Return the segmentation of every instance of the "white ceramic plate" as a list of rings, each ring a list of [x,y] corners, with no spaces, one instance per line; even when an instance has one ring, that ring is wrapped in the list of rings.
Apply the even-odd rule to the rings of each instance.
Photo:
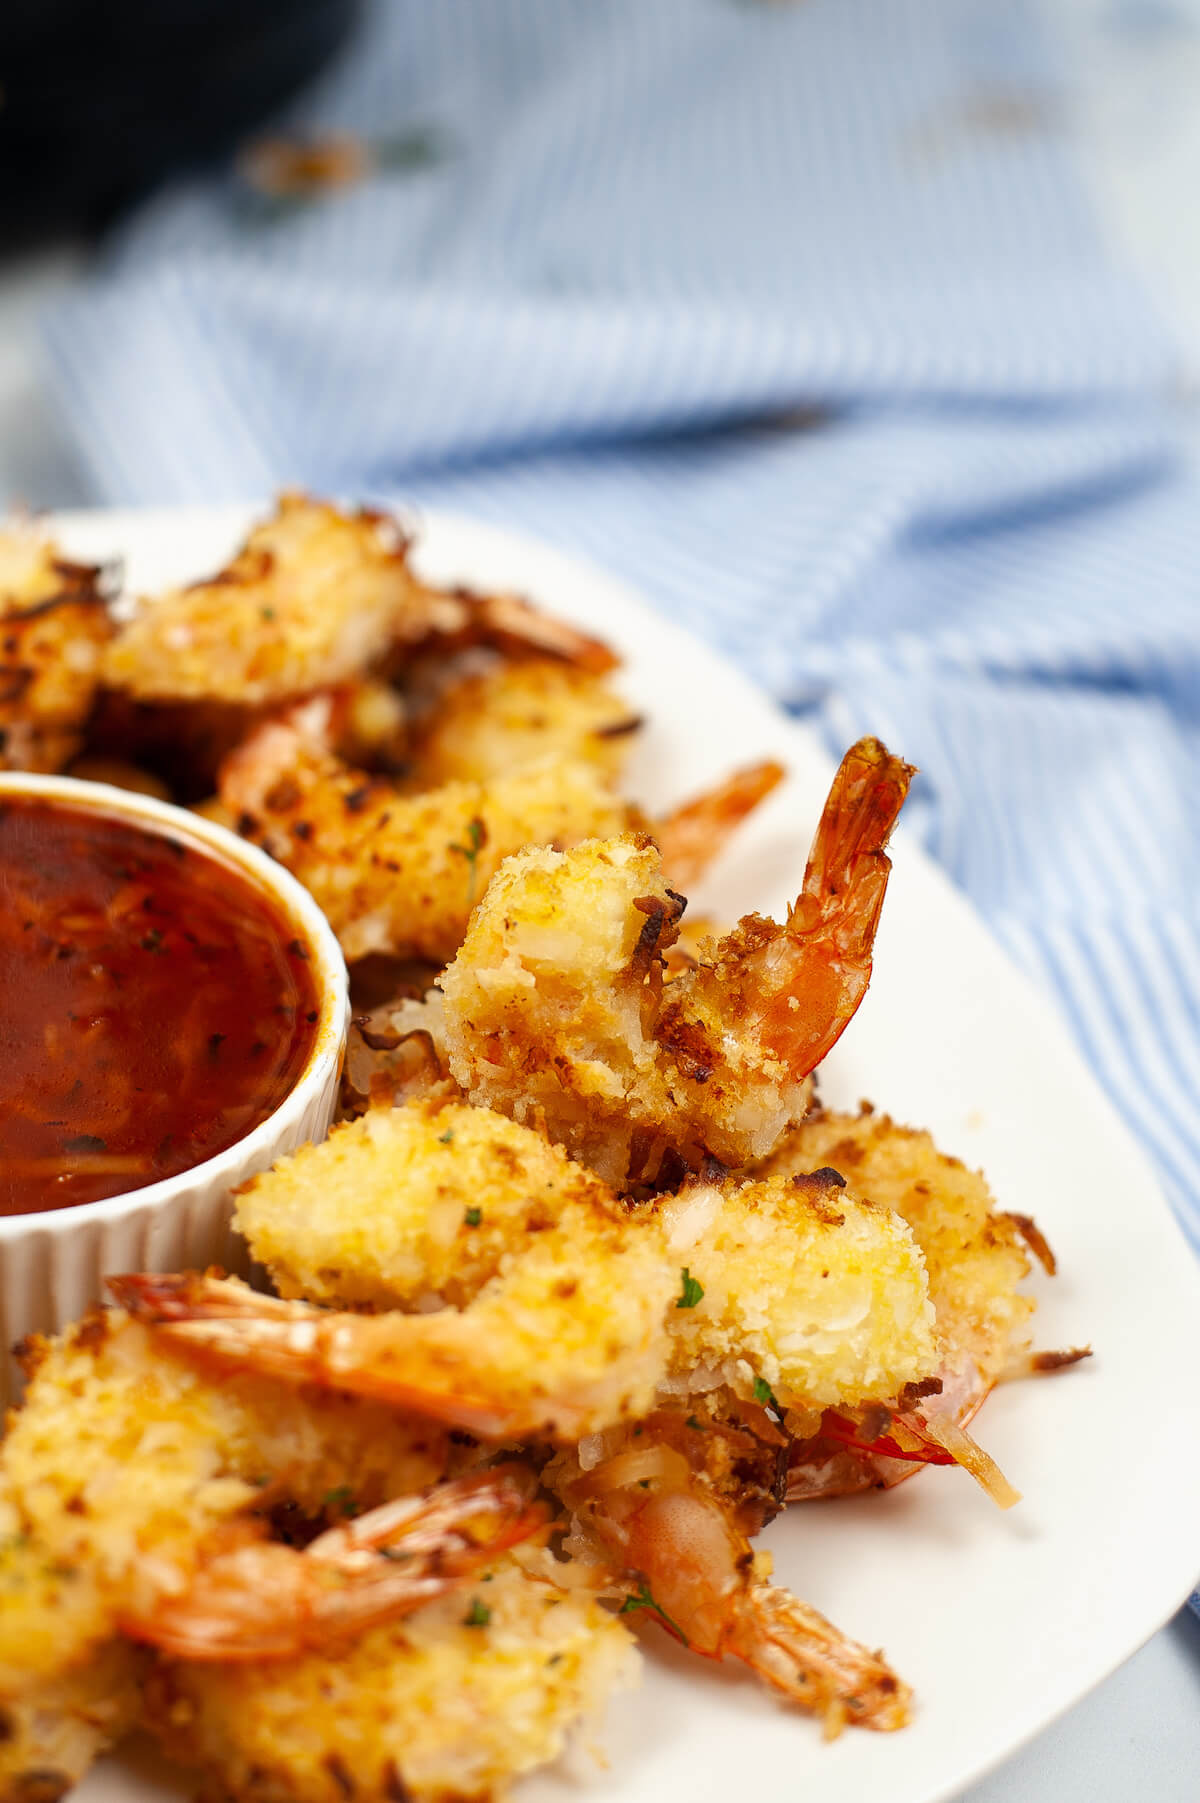
[[[1095,1359],[1060,1378],[1006,1386],[987,1403],[978,1432],[1026,1500],[1001,1515],[960,1471],[933,1470],[887,1494],[795,1509],[767,1530],[779,1577],[856,1637],[883,1648],[917,1694],[913,1725],[892,1737],[851,1731],[825,1746],[813,1721],[781,1708],[740,1674],[690,1659],[647,1630],[644,1683],[612,1706],[603,1740],[608,1768],[545,1773],[521,1787],[522,1803],[655,1803],[666,1794],[723,1803],[752,1784],[759,1794],[814,1803],[933,1803],[958,1791],[1067,1708],[1137,1648],[1179,1605],[1200,1568],[1200,1440],[1194,1391],[1200,1362],[1200,1279],[1143,1156],[1074,1049],[1051,1006],[1008,964],[963,900],[901,833],[869,997],[825,1069],[824,1096],[841,1106],[867,1095],[903,1119],[931,1127],[945,1148],[986,1169],[1002,1205],[1035,1215],[1059,1254],[1061,1276],[1036,1280],[1040,1345],[1094,1344]],[[649,719],[630,785],[651,806],[691,793],[736,764],[774,754],[793,775],[753,820],[692,905],[728,918],[748,909],[778,910],[796,890],[831,766],[814,741],[715,656],[611,579],[531,542],[453,517],[422,521],[422,564],[434,576],[517,589],[608,637],[628,658],[623,686]],[[242,510],[68,515],[60,524],[67,548],[84,557],[125,555],[132,587],[150,589],[215,568],[248,520]],[[79,1791],[80,1803],[157,1803],[191,1794],[194,1784],[137,1755],[104,1762]]]

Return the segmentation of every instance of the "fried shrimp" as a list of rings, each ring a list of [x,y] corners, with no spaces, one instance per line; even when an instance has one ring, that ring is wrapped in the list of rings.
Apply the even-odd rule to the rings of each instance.
[[[20,1671],[0,1666],[0,1796],[10,1803],[57,1803],[82,1779],[93,1762],[135,1726],[140,1710],[140,1680],[145,1662],[130,1643],[114,1640],[91,1655],[85,1663],[58,1677],[31,1683]],[[5,1577],[0,1569],[0,1605],[4,1597]],[[0,1549],[0,1568],[5,1557]]]
[[[287,1662],[238,1667],[172,1663],[159,1667],[146,1689],[149,1724],[171,1757],[202,1772],[244,1803],[343,1803],[351,1794],[361,1803],[438,1803],[502,1796],[513,1779],[557,1757],[578,1722],[595,1717],[611,1692],[634,1681],[639,1661],[626,1625],[581,1588],[562,1589],[546,1579],[545,1561],[530,1575],[510,1556],[461,1592],[410,1615],[400,1627],[379,1627],[336,1653],[320,1651]]]
[[[417,639],[458,618],[457,604],[418,584],[408,569],[406,537],[388,516],[365,509],[351,515],[295,492],[281,495],[275,516],[255,527],[228,566],[212,578],[146,601],[109,647],[105,668],[106,683],[143,700],[208,701],[263,706],[352,678],[380,659],[398,639]]]
[[[616,1185],[632,1177],[655,1181],[668,1149],[696,1168],[708,1154],[733,1167],[764,1156],[810,1105],[809,1074],[851,1019],[869,982],[872,944],[890,867],[883,848],[905,795],[912,770],[869,739],[851,749],[837,774],[816,835],[801,894],[782,925],[750,915],[663,990],[661,952],[671,944],[685,903],[669,886],[659,853],[644,835],[586,842],[569,853],[529,850],[503,864],[472,918],[465,940],[442,980],[450,1071],[471,1099],[524,1120],[540,1120],[549,1134]]]
[[[540,658],[504,663],[451,684],[441,696],[411,750],[415,784],[425,788],[456,781],[489,783],[513,770],[549,758],[592,763],[610,783],[618,776],[641,723],[625,701],[603,677],[559,660]]]
[[[34,1343],[26,1352],[31,1381],[24,1405],[14,1416],[0,1455],[12,1557],[39,1579],[10,1585],[0,1627],[0,1664],[8,1670],[7,1646],[19,1660],[23,1690],[66,1677],[124,1627],[152,1623],[164,1598],[184,1595],[203,1561],[210,1535],[220,1539],[236,1521],[241,1533],[267,1535],[270,1510],[286,1507],[319,1524],[332,1506],[349,1503],[369,1509],[438,1481],[461,1453],[430,1423],[403,1424],[392,1413],[359,1400],[274,1385],[251,1372],[225,1371],[217,1384],[182,1351],[121,1315],[96,1313],[57,1341]]]
[[[851,1724],[890,1732],[906,1724],[910,1692],[879,1655],[845,1636],[812,1607],[770,1581],[770,1556],[755,1554],[736,1517],[745,1449],[724,1444],[731,1437],[744,1443],[748,1435],[727,1429],[718,1419],[660,1411],[633,1430],[617,1428],[554,1460],[543,1476],[572,1512],[572,1535],[565,1544],[575,1555],[614,1559],[627,1587],[623,1613],[637,1612],[656,1622],[688,1649],[713,1660],[735,1658],[784,1699],[822,1717],[829,1737]]]
[[[416,1496],[398,1499],[323,1532],[302,1551],[264,1538],[256,1523],[240,1521],[209,1539],[186,1591],[158,1599],[151,1615],[122,1615],[122,1632],[176,1657],[222,1663],[287,1659],[354,1637],[372,1626],[406,1615],[463,1584],[504,1551],[542,1529],[546,1510],[529,1501],[533,1473],[496,1467],[436,1486]]]
[[[963,1430],[996,1382],[1015,1366],[1030,1372],[1057,1370],[1087,1355],[1082,1351],[1028,1356],[1030,1319],[1036,1304],[1017,1288],[1030,1269],[1027,1247],[1034,1244],[1054,1268],[1052,1256],[1028,1220],[998,1211],[983,1176],[939,1151],[929,1134],[900,1126],[867,1107],[857,1115],[823,1114],[795,1128],[766,1167],[776,1175],[803,1171],[818,1163],[836,1167],[860,1193],[906,1220],[925,1259],[937,1335],[937,1385],[933,1392],[889,1413],[854,1411],[827,1415],[817,1436],[794,1447],[790,1489],[792,1499],[849,1492],[902,1480],[927,1463],[964,1463],[1000,1501],[1016,1498]]]
[[[260,727],[222,766],[218,796],[244,835],[265,846],[306,885],[324,911],[350,960],[375,952],[414,955],[443,964],[460,945],[472,909],[504,857],[528,843],[570,843],[587,834],[619,831],[627,810],[607,790],[594,767],[583,763],[541,763],[485,784],[456,781],[419,795],[402,795],[391,781],[349,767],[325,748],[333,703],[324,696]]]
[[[808,1175],[715,1183],[698,1180],[657,1204],[667,1253],[682,1276],[671,1318],[673,1388],[692,1392],[722,1384],[740,1396],[786,1409],[807,1409],[886,1398],[931,1374],[938,1357],[923,1261],[906,1226],[888,1210],[857,1199],[833,1170]]]
[[[65,767],[82,747],[86,724],[95,699],[104,647],[112,631],[100,569],[63,560],[54,544],[31,528],[0,532],[0,768],[55,772]]]
[[[374,1111],[249,1183],[238,1203],[238,1225],[284,1295],[282,1302],[199,1276],[122,1278],[114,1286],[125,1304],[194,1348],[294,1380],[324,1382],[417,1409],[491,1437],[527,1434],[567,1439],[646,1412],[659,1391],[700,1393],[724,1386],[741,1397],[812,1409],[890,1396],[932,1371],[936,1358],[922,1262],[905,1227],[891,1213],[854,1201],[835,1176],[689,1186],[678,1196],[631,1209],[532,1130],[464,1104]]]
[[[200,1355],[225,1364],[244,1365],[286,1382],[326,1386],[422,1414],[490,1439],[568,1439],[632,1412],[645,1401],[661,1363],[663,1294],[670,1277],[651,1251],[616,1245],[602,1249],[591,1235],[598,1271],[589,1278],[564,1275],[562,1241],[557,1233],[544,1245],[534,1246],[468,1308],[424,1314],[389,1313],[373,1315],[321,1310],[307,1303],[260,1296],[238,1283],[191,1274],[131,1275],[110,1281],[127,1306]],[[633,1295],[621,1285],[644,1275],[648,1290]],[[606,1313],[597,1304],[601,1289],[610,1301]]]

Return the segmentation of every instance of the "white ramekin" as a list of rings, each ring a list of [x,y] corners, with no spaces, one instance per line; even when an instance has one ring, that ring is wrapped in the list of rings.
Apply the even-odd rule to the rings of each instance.
[[[0,1350],[31,1333],[57,1331],[105,1296],[105,1275],[144,1270],[201,1269],[211,1264],[245,1270],[246,1250],[231,1228],[232,1198],[237,1186],[301,1144],[325,1137],[334,1111],[349,1019],[349,984],[338,941],[312,897],[290,874],[261,851],[205,818],[141,794],[65,777],[0,773],[0,801],[8,794],[34,795],[121,818],[206,849],[236,867],[275,902],[308,951],[319,1000],[319,1015],[313,1049],[293,1089],[270,1117],[232,1146],[191,1169],[135,1191],[59,1210],[0,1218]],[[11,1358],[0,1358],[0,1407],[14,1396],[19,1379]]]

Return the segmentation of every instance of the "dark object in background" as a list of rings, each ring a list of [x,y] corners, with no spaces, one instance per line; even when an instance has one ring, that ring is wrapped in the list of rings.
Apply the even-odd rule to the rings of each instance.
[[[317,72],[343,40],[358,10],[357,0],[0,0],[0,251],[64,226],[96,229],[172,170],[232,148]]]

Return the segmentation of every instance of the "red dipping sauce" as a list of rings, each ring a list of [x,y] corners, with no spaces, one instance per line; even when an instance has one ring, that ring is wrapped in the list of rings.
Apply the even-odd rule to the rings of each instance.
[[[271,1114],[296,1084],[316,1043],[319,1001],[306,951],[292,924],[251,878],[207,849],[100,811],[5,792],[0,798],[0,1215],[55,1210],[134,1190],[191,1168],[235,1143]]]

